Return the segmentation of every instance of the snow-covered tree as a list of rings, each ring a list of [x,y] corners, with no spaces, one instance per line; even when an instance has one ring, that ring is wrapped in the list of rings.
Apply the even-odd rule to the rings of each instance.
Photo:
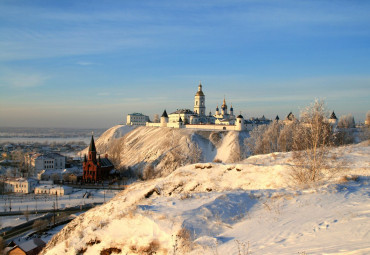
[[[354,128],[355,126],[355,121],[353,116],[351,115],[353,114],[346,114],[348,115],[341,116],[338,122],[338,127],[341,128]]]
[[[295,161],[295,166],[292,175],[295,180],[301,183],[315,182],[320,179],[322,170],[329,167],[329,160],[328,158],[329,148],[333,143],[333,133],[332,128],[326,120],[328,115],[328,113],[323,100],[315,100],[315,102],[303,110],[301,114],[301,118],[299,128],[293,132],[293,157]]]

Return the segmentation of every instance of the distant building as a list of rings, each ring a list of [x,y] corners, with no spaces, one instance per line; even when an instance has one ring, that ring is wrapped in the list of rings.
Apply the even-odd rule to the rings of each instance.
[[[38,181],[34,179],[30,178],[27,179],[23,178],[15,178],[10,179],[7,179],[3,181],[4,189],[4,193],[23,193],[27,194],[33,192],[38,183]]]
[[[35,154],[30,154],[26,157],[28,162],[37,172],[42,170],[57,169],[65,169],[66,157],[61,155],[58,153],[51,153],[41,154],[37,153]]]
[[[114,167],[110,160],[108,159],[108,155],[106,154],[104,158],[100,158],[100,154],[97,159],[97,153],[95,145],[93,135],[91,138],[91,142],[89,148],[88,155],[88,159],[85,154],[83,165],[83,180],[84,182],[93,183],[100,182],[108,179],[109,177],[110,171],[114,169]]]
[[[195,115],[195,113],[189,109],[180,109],[168,115],[169,121],[169,123],[175,123],[179,122],[180,117],[185,124],[190,124],[190,121],[191,117]]]
[[[232,125],[234,125],[236,119],[234,114],[232,104],[230,108],[230,113],[228,113],[227,106],[225,98],[224,97],[223,103],[221,107],[221,113],[219,110],[218,106],[216,107],[216,111],[214,116],[216,120],[215,119],[215,124]]]
[[[163,112],[160,123],[155,123],[147,122],[145,126],[154,127],[181,128],[199,129],[208,130],[230,130],[241,131],[246,129],[246,126],[244,125],[244,121],[238,120],[241,122],[236,124],[236,117],[235,117],[232,105],[231,105],[229,113],[225,98],[221,107],[221,111],[220,112],[217,106],[214,116],[210,111],[208,115],[206,114],[205,95],[202,89],[202,85],[201,82],[198,86],[198,89],[194,97],[194,107],[192,112],[190,109],[179,109],[172,113],[168,115],[166,110]]]
[[[145,126],[147,121],[148,123],[149,121],[149,116],[144,115],[141,113],[131,113],[133,114],[128,114],[127,117],[126,125],[141,126]]]
[[[73,189],[74,188],[66,186],[44,185],[40,185],[35,188],[35,194],[45,194],[56,195],[60,196],[67,195],[72,193]]]
[[[12,255],[36,255],[40,253],[40,252],[46,244],[42,239],[36,238],[34,238],[19,244],[15,244],[15,246],[11,248],[10,247],[6,249],[9,249],[7,253],[5,254]]]
[[[335,113],[333,112],[335,111],[333,111],[328,121],[334,128],[336,128],[338,123],[338,120]]]
[[[283,122],[284,122],[284,124],[288,125],[294,123],[292,122],[296,121],[296,118],[292,112],[290,112],[287,116]]]

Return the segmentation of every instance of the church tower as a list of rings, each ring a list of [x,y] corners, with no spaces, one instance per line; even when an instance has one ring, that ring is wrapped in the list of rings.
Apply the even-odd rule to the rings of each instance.
[[[89,161],[93,161],[95,163],[97,162],[96,158],[96,154],[97,154],[95,145],[93,135],[92,135],[90,144],[88,152],[88,159]]]
[[[201,83],[199,83],[198,90],[195,96],[194,107],[194,112],[200,116],[205,116],[206,111],[205,102],[205,96],[202,90],[202,86]]]
[[[222,115],[225,115],[223,116],[227,115],[227,107],[225,99],[225,96],[223,102],[223,103],[221,107]]]

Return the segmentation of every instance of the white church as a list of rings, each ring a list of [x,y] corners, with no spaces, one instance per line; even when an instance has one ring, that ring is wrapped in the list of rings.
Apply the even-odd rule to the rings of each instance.
[[[225,98],[221,107],[221,112],[217,106],[214,116],[210,112],[207,116],[206,112],[205,97],[204,93],[202,89],[202,85],[201,82],[198,86],[198,90],[195,95],[194,100],[194,108],[192,112],[190,109],[180,109],[168,115],[165,109],[159,123],[146,122],[146,126],[157,127],[186,128],[198,129],[215,130],[230,130],[241,131],[247,129],[244,120],[243,116],[240,115],[236,117],[234,114],[232,104],[228,113],[228,109]]]
[[[139,113],[129,114],[127,117],[127,125],[144,125],[150,127],[186,128],[194,129],[213,130],[228,130],[241,131],[245,130],[250,131],[260,125],[269,125],[272,121],[263,116],[260,118],[256,118],[244,119],[242,115],[235,116],[232,104],[229,110],[224,97],[220,110],[217,104],[215,112],[212,116],[211,111],[207,116],[206,112],[205,95],[202,89],[202,84],[200,83],[194,98],[194,106],[193,111],[189,109],[179,109],[169,114],[164,110],[159,122],[150,122],[148,116]],[[291,111],[282,123],[286,125],[290,124],[297,120]],[[333,112],[328,121],[335,129],[337,123],[337,119],[333,110]],[[133,121],[133,116],[140,116],[140,120]],[[277,115],[274,121],[280,121]]]

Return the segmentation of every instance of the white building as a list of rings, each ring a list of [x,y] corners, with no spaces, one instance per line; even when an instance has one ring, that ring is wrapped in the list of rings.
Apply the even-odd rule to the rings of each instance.
[[[180,109],[168,115],[169,119],[169,123],[178,123],[180,119],[180,117],[184,124],[190,124],[190,121],[191,117],[197,116],[194,112],[189,109]]]
[[[4,180],[4,193],[23,193],[27,194],[33,192],[38,183],[38,181],[34,179],[30,178],[27,179],[23,178],[18,178],[16,179],[8,179]]]
[[[35,188],[35,194],[43,194],[56,195],[60,196],[67,195],[72,193],[73,189],[72,187],[55,185],[42,185]]]
[[[58,153],[54,153],[40,154],[36,153],[38,154],[32,154],[28,155],[27,159],[30,165],[38,172],[42,170],[55,169],[64,169],[65,167],[66,157]]]
[[[202,90],[202,87],[201,82],[198,86],[198,90],[195,96],[194,103],[194,113],[200,116],[205,116],[206,114],[205,100],[205,96]]]
[[[147,121],[148,123],[149,121],[149,117],[140,113],[131,113],[133,114],[128,114],[127,117],[126,125],[141,126],[145,126]]]

